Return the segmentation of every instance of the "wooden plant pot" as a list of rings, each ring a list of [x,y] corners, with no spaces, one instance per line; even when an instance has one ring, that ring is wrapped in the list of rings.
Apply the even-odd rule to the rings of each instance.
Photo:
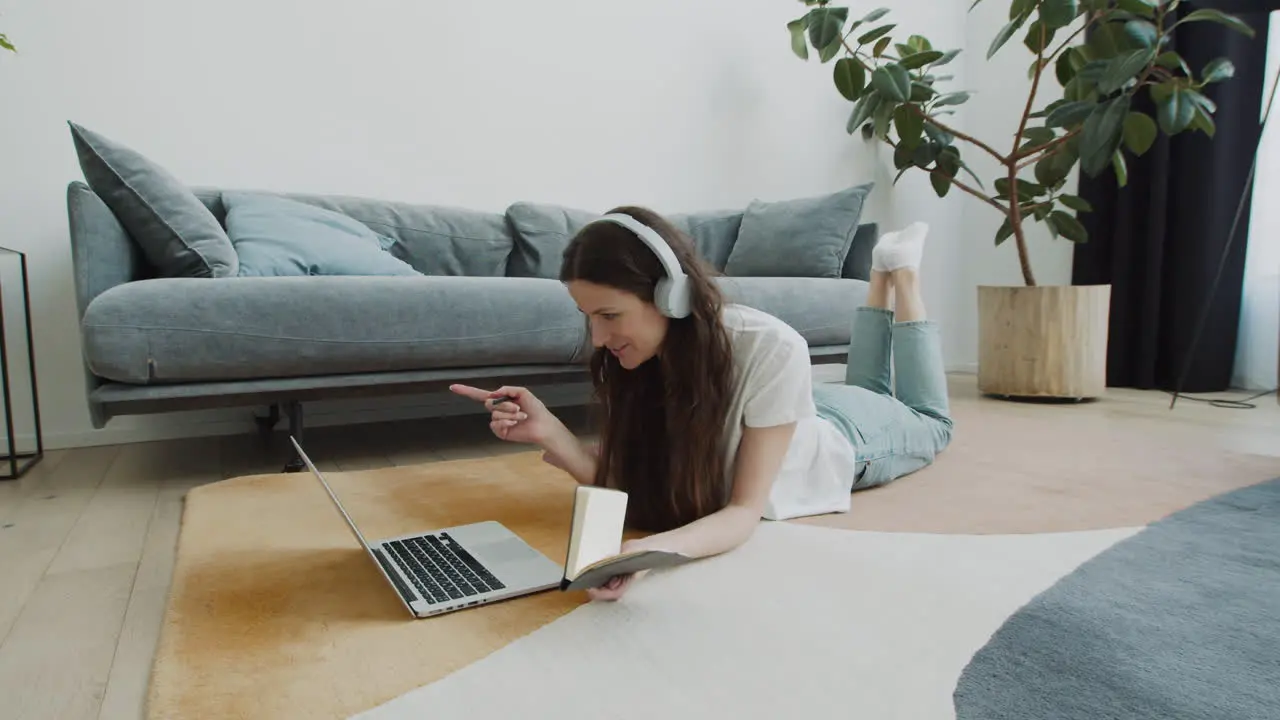
[[[979,358],[978,382],[980,393],[1010,398],[1093,399],[1105,392],[1110,298],[1111,285],[1076,286],[978,286]]]

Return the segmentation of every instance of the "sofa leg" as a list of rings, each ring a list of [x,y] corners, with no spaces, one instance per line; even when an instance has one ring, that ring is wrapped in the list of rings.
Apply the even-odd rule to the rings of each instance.
[[[270,406],[268,415],[264,417],[255,415],[254,419],[258,427],[259,433],[263,440],[269,440],[271,435],[279,421],[281,416],[280,408],[279,404],[274,403]]]
[[[290,434],[301,444],[303,440],[303,415],[302,404],[297,401],[290,401],[286,403]],[[283,472],[288,473],[299,472],[305,468],[305,465],[290,442],[290,459],[284,467]]]

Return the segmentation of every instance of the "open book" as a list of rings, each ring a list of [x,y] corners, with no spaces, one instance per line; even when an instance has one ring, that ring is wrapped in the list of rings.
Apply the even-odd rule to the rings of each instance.
[[[562,591],[578,590],[602,586],[615,576],[682,564],[693,558],[678,553],[650,550],[621,554],[621,548],[628,495],[622,491],[592,486],[579,486],[575,492],[572,523],[564,575],[560,587]]]

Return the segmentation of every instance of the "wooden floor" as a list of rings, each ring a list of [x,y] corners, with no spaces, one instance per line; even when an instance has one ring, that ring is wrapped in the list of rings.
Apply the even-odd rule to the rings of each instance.
[[[268,445],[255,435],[56,450],[20,481],[0,482],[0,718],[78,719],[85,718],[129,719],[142,717],[148,677],[170,580],[184,492],[194,486],[240,475],[279,472],[287,457],[287,442],[279,435]],[[529,449],[496,441],[489,435],[485,416],[308,430],[306,440],[322,470],[348,470],[420,463]],[[1255,410],[1225,409],[1185,399],[1171,413],[1165,393],[1114,390],[1088,412],[1142,424],[1183,423],[1203,428],[1206,445],[1239,451],[1280,455],[1280,405],[1274,395],[1257,400]],[[952,395],[976,395],[973,376],[952,376]],[[838,378],[843,366],[820,368],[819,379]],[[571,423],[582,428],[583,419],[575,416]]]

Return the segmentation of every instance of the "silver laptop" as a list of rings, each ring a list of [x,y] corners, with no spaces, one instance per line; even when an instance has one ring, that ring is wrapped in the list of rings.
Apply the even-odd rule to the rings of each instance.
[[[357,539],[370,555],[386,580],[414,617],[424,618],[558,587],[565,570],[495,520],[382,539],[368,542],[330,486],[294,437],[289,437],[301,458],[325,489]]]

